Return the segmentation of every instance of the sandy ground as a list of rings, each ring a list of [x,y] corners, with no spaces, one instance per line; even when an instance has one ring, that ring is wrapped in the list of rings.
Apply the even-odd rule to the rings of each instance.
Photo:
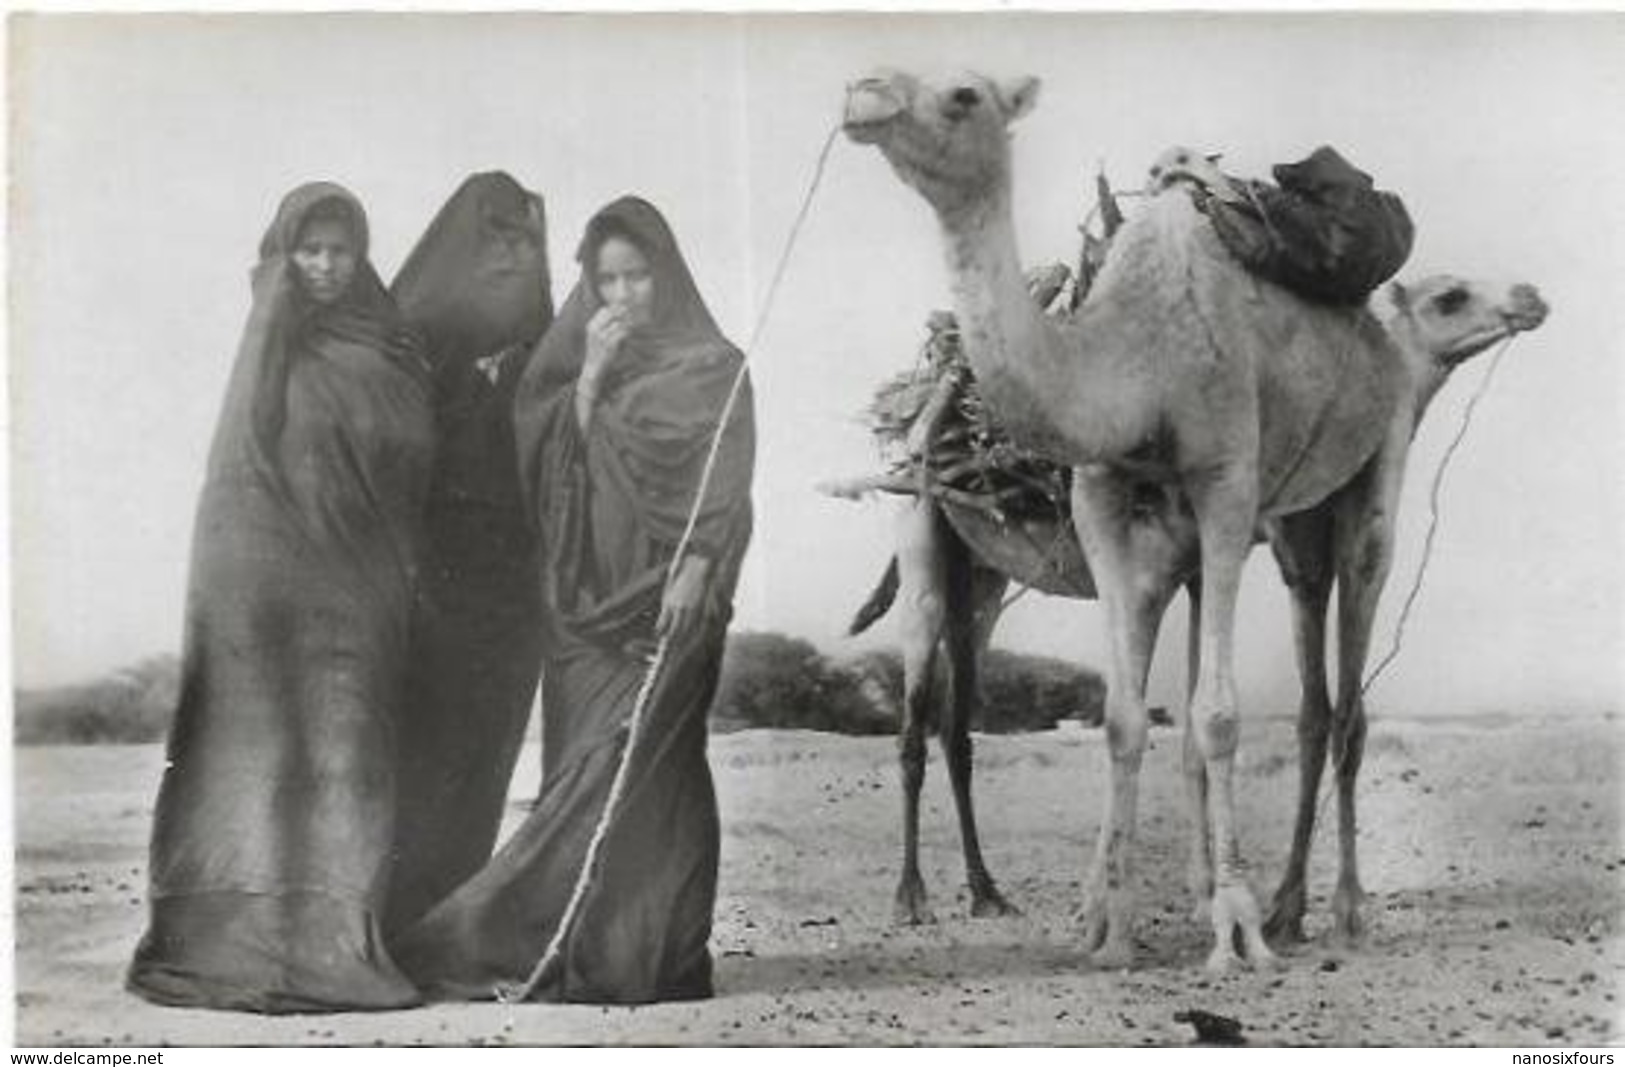
[[[17,1042],[24,1045],[287,1044],[1187,1044],[1192,1032],[1172,1015],[1194,1007],[1239,1018],[1255,1044],[1589,1045],[1619,1042],[1622,884],[1620,721],[1614,717],[1522,719],[1509,716],[1435,722],[1388,719],[1374,723],[1363,782],[1362,854],[1368,942],[1353,952],[1325,940],[1335,838],[1329,825],[1320,835],[1312,872],[1310,933],[1322,938],[1290,955],[1283,970],[1211,979],[1201,969],[1209,933],[1193,919],[1182,879],[1185,831],[1180,813],[1176,734],[1154,732],[1141,805],[1141,960],[1131,971],[1097,972],[1081,956],[1071,919],[1103,794],[1099,731],[978,738],[978,792],[989,865],[1022,916],[970,920],[943,765],[932,755],[923,821],[923,862],[939,923],[901,930],[889,922],[900,841],[894,746],[887,740],[759,730],[715,738],[712,750],[726,827],[715,935],[719,995],[709,1002],[645,1007],[443,1005],[393,1014],[265,1018],[150,1007],[121,990],[122,968],[142,925],[145,845],[161,753],[156,747],[18,750]],[[1244,848],[1271,889],[1286,853],[1296,775],[1290,722],[1249,723],[1239,785]],[[515,798],[534,789],[535,753],[527,753]]]

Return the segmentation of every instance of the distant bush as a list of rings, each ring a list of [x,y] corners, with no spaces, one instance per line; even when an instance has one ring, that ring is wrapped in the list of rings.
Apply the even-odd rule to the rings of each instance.
[[[983,699],[981,714],[973,719],[972,728],[992,733],[1053,729],[1060,720],[1076,719],[1094,727],[1103,721],[1106,686],[1100,674],[1074,663],[1050,657],[1023,655],[993,648],[984,659],[980,675]]]
[[[177,656],[155,656],[95,682],[42,690],[17,690],[15,704],[14,739],[20,745],[66,744],[137,744],[164,740],[178,699],[179,667]]]
[[[833,663],[807,642],[772,633],[731,634],[723,668],[723,681],[713,713],[715,728],[767,727],[798,728],[857,734],[894,733],[900,721],[903,680],[900,656],[894,651],[873,651]],[[1060,719],[1077,719],[1094,726],[1102,720],[1105,684],[1095,672],[1061,660],[994,650],[983,660],[980,678],[983,700],[970,726],[983,732],[1015,732],[1052,729]],[[939,676],[940,693],[947,694],[946,671]]]
[[[796,728],[855,734],[883,734],[895,731],[895,719],[865,695],[859,676],[835,666],[809,642],[772,632],[739,632],[729,636],[723,660],[719,690],[712,711],[713,728],[722,731],[745,728]]]
[[[739,632],[730,635],[722,663],[719,690],[712,714],[713,728],[720,732],[745,728],[806,729],[857,735],[894,734],[900,721],[902,667],[896,651],[872,651],[841,661],[830,660],[809,642],[773,632]],[[164,740],[178,699],[179,663],[174,655],[156,656],[94,682],[50,689],[17,691],[14,737],[22,745],[151,743]],[[1100,723],[1105,685],[1093,671],[1060,660],[994,650],[984,660],[980,679],[984,700],[971,728],[987,732],[1013,732],[1051,729],[1064,718]],[[942,672],[942,690],[946,696],[946,672]]]

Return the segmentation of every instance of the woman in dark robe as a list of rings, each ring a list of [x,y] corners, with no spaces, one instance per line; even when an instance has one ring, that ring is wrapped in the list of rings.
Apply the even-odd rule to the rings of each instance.
[[[440,210],[390,285],[403,316],[424,335],[432,370],[437,449],[427,508],[424,580],[417,607],[400,728],[395,843],[383,921],[386,938],[408,925],[483,865],[491,855],[535,692],[542,657],[539,565],[519,483],[513,425],[513,396],[532,350],[553,318],[542,201],[503,172],[470,175]]]
[[[180,696],[157,805],[150,861],[150,917],[127,978],[131,990],[156,1003],[274,1013],[400,1008],[421,999],[384,950],[379,926],[394,808],[394,721],[400,700],[432,447],[432,426],[421,350],[367,259],[368,230],[361,204],[340,186],[313,182],[288,194],[262,243],[252,285],[253,301],[212,446],[194,531]]]
[[[628,786],[608,823],[600,859],[573,923],[561,933],[562,954],[534,995],[558,1001],[629,1003],[707,997],[713,992],[709,948],[719,849],[718,813],[706,755],[707,723],[740,564],[750,535],[754,424],[747,382],[727,422],[689,546],[673,567],[711,442],[744,357],[722,335],[704,305],[664,218],[644,201],[624,197],[594,216],[579,252],[583,275],[525,373],[516,406],[520,470],[544,550],[544,587],[551,618],[550,653],[543,670],[543,782],[533,812],[491,862],[407,932],[397,951],[403,967],[431,996],[483,999],[526,979],[559,929],[625,746],[629,717],[658,640],[669,642],[629,764]]]

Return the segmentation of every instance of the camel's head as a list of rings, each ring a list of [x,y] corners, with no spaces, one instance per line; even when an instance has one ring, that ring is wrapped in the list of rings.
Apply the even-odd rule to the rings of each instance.
[[[862,77],[848,87],[843,123],[847,135],[857,143],[877,145],[899,175],[945,216],[952,216],[1009,187],[1008,125],[1034,107],[1040,82],[1032,77],[998,80],[971,73],[931,82],[903,72],[884,70]]]
[[[1394,323],[1428,355],[1433,368],[1444,374],[1514,334],[1539,328],[1550,310],[1537,289],[1528,283],[1506,285],[1467,280],[1451,275],[1435,275],[1408,286],[1396,282],[1389,286],[1389,295],[1397,309]]]
[[[1221,156],[1217,153],[1205,154],[1183,146],[1174,146],[1164,151],[1150,166],[1145,192],[1149,195],[1154,195],[1182,181],[1193,182],[1210,188],[1227,181],[1218,166]]]

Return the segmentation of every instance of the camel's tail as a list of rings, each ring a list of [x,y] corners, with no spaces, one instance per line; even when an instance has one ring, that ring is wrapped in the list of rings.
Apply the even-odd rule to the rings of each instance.
[[[848,635],[856,635],[865,631],[877,620],[886,614],[894,602],[899,588],[899,571],[897,558],[893,555],[879,582],[855,616],[849,627]]]

